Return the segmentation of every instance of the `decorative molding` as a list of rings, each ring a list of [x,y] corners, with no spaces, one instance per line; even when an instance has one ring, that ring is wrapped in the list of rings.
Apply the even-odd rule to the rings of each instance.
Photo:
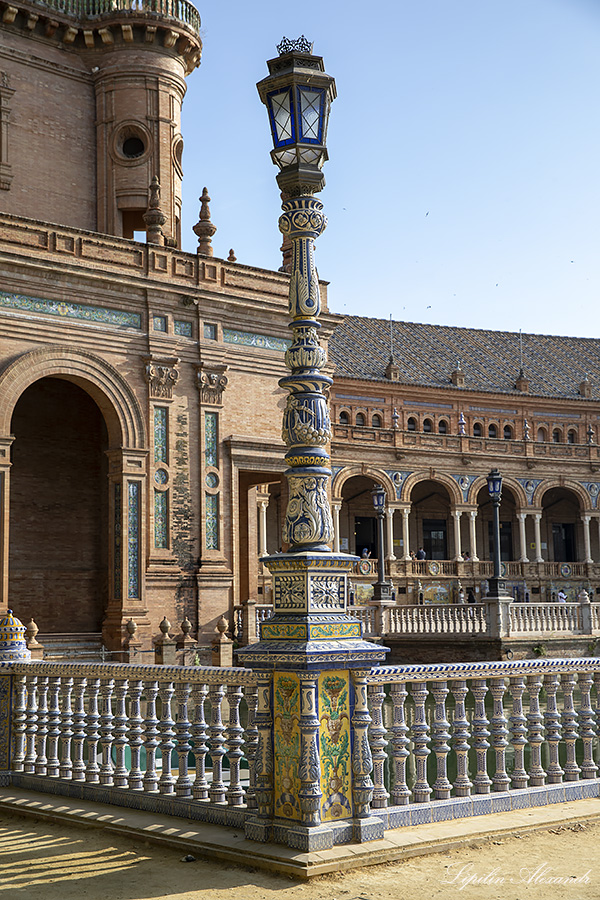
[[[12,294],[0,291],[0,306],[2,307],[55,316],[89,321],[121,327],[141,329],[141,315],[110,308],[99,307],[64,301],[27,297],[22,295]]]
[[[224,328],[223,331],[223,342],[228,343],[255,347],[283,352],[287,351],[292,341],[272,336]]]
[[[228,383],[228,379],[225,374],[227,370],[227,366],[213,367],[212,371],[204,370],[198,370],[198,388],[201,394],[201,402],[205,404],[218,406],[222,404],[222,394]]]
[[[177,367],[179,362],[178,358],[167,359],[157,360],[149,359],[146,364],[144,369],[145,379],[149,386],[150,392],[150,398],[171,400],[173,389],[179,379],[179,371]]]

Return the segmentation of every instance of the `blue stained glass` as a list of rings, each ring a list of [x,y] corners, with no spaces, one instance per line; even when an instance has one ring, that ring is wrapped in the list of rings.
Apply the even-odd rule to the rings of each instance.
[[[211,412],[205,412],[205,459],[206,465],[217,466],[217,413]]]
[[[154,460],[156,464],[169,462],[167,456],[168,451],[167,444],[167,436],[168,410],[164,407],[154,407]]]
[[[139,598],[139,564],[140,560],[139,543],[139,518],[140,496],[140,481],[128,481],[128,598]]]
[[[121,483],[116,483],[114,493],[114,595],[115,599],[122,599],[122,496],[122,488]]]
[[[176,335],[192,338],[192,323],[188,321],[174,320],[174,331]]]
[[[206,512],[205,521],[205,541],[207,550],[214,550],[219,549],[218,520],[218,495],[206,494],[205,497],[206,500],[205,505]]]
[[[162,491],[154,490],[154,543],[156,549],[168,549],[167,535],[168,531],[168,491]]]

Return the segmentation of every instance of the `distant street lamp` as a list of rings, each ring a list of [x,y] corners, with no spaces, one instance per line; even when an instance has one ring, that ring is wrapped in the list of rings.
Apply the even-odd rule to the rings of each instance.
[[[384,522],[386,493],[384,489],[381,485],[376,485],[371,492],[374,507],[378,517],[378,580],[374,586],[374,593],[373,597],[374,601],[383,602],[390,602],[392,598],[391,593],[391,584],[385,581],[385,569]]]
[[[506,588],[506,583],[501,577],[500,538],[500,507],[502,492],[502,476],[497,468],[491,470],[487,477],[488,491],[493,507],[492,537],[493,541],[493,575],[489,582],[488,597],[506,596]]]

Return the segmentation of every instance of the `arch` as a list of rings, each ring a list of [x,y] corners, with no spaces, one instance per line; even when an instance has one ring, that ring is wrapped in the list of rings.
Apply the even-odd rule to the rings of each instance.
[[[416,431],[417,429],[417,421],[415,417],[409,417],[407,423],[407,430],[410,431]]]
[[[78,384],[93,398],[104,416],[109,436],[109,449],[115,449],[122,446],[131,449],[145,449],[147,445],[146,428],[140,405],[130,386],[115,367],[98,356],[87,351],[60,346],[52,346],[29,351],[10,363],[0,376],[0,435],[9,435],[13,410],[21,394],[33,383],[43,378],[56,376]]]
[[[545,427],[539,427],[537,431],[537,439],[536,437],[537,442],[546,442],[547,440],[547,431]]]
[[[552,442],[557,443],[563,442],[562,441],[562,429],[558,428],[555,427],[552,432]]]
[[[366,464],[344,467],[333,476],[331,489],[332,497],[332,502],[343,502],[342,494],[343,488],[347,481],[354,477],[361,476],[371,478],[377,483],[381,483],[386,492],[388,499],[388,503],[392,502],[396,502],[396,487],[388,474],[381,470]]]
[[[482,437],[483,435],[483,427],[481,423],[476,421],[473,425],[473,436],[476,437]]]
[[[576,428],[570,428],[567,434],[567,443],[572,444],[578,443],[578,433]]]
[[[498,428],[496,424],[494,423],[490,423],[488,427],[488,437],[492,439],[497,439],[498,435]]]
[[[522,486],[519,482],[512,478],[503,476],[503,491],[505,487],[511,491],[515,499],[518,508],[525,509],[528,505],[527,496]],[[478,476],[470,486],[468,497],[468,503],[475,507],[477,506],[477,497],[482,488],[487,489],[487,476]]]
[[[448,432],[448,424],[447,420],[443,419],[441,419],[438,424],[438,433],[441,434],[447,434]]]
[[[550,490],[558,488],[570,491],[578,497],[582,512],[591,511],[591,499],[582,485],[572,481],[567,480],[551,479],[553,480],[544,481],[538,486],[533,495],[533,505],[541,509],[544,495]]]
[[[380,414],[376,413],[372,416],[372,427],[377,428],[381,428],[382,426],[382,418]]]
[[[452,477],[437,471],[432,476],[431,469],[413,473],[407,477],[402,487],[401,500],[405,502],[410,502],[410,498],[413,488],[419,483],[423,481],[433,481],[442,484],[447,490],[453,505],[463,507],[463,502],[462,493],[457,483]]]
[[[511,425],[509,424],[505,424],[503,430],[503,436],[504,440],[512,440],[513,436],[513,430]]]
[[[339,424],[344,425],[350,425],[350,417],[349,412],[345,410],[341,410],[339,413]]]
[[[366,424],[366,417],[364,413],[362,412],[357,412],[355,418],[355,425],[359,427],[364,427]]]
[[[422,427],[422,431],[426,433],[430,433],[433,432],[433,423],[431,419],[426,417],[423,421]]]

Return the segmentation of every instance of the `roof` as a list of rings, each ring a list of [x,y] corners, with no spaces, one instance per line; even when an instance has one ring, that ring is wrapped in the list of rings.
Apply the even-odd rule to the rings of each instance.
[[[554,398],[581,399],[580,385],[586,375],[590,381],[591,400],[600,400],[600,339],[502,332],[407,322],[391,322],[393,358],[399,369],[399,382],[403,384],[523,395],[514,388],[521,367],[520,346],[521,341],[524,376],[529,380],[529,394]],[[329,359],[336,367],[335,376],[366,380],[388,381],[385,371],[390,360],[390,320],[347,315],[337,326],[329,342]],[[450,378],[459,361],[464,377],[464,388],[453,387]]]

